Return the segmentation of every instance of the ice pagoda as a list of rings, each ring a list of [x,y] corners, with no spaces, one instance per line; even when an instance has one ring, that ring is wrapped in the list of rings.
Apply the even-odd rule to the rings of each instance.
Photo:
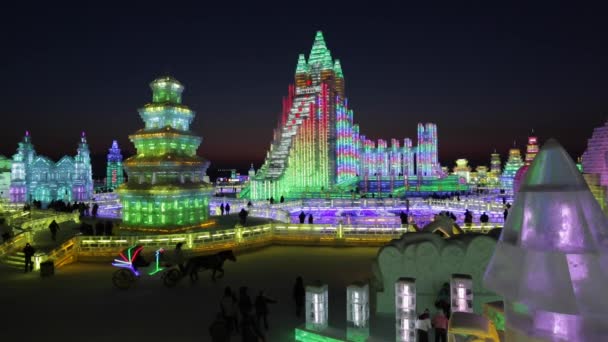
[[[605,287],[608,282],[608,222],[573,161],[564,149],[554,140],[549,140],[543,147],[530,167],[519,190],[492,259],[488,265],[483,284],[504,297],[507,341],[603,341],[608,334],[608,298]]]
[[[204,181],[209,162],[197,155],[197,150],[203,139],[188,129],[196,114],[182,103],[183,85],[172,77],[163,77],[153,81],[150,85],[153,93],[153,101],[138,111],[146,126],[129,137],[137,149],[137,154],[127,159],[124,164],[129,181],[118,188],[118,193],[123,206],[122,215],[125,228],[161,232],[172,232],[199,227],[209,218],[208,202],[212,189],[211,185]]]

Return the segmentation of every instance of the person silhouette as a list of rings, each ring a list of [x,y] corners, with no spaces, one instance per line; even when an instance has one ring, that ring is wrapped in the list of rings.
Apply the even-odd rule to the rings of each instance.
[[[24,255],[24,259],[25,273],[26,273],[33,270],[33,267],[32,258],[35,253],[35,249],[29,244],[31,243],[26,243],[26,244],[22,251]]]

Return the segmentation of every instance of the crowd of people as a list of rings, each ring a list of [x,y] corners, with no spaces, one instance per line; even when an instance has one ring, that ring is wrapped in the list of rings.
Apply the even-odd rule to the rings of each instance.
[[[240,286],[238,295],[234,292],[230,286],[227,286],[221,299],[219,305],[220,310],[215,319],[210,326],[209,331],[213,342],[226,342],[230,341],[233,335],[241,335],[242,342],[254,342],[267,341],[266,333],[269,329],[269,304],[275,304],[279,302],[267,295],[264,290],[261,289],[253,302],[249,294],[249,288],[245,286]],[[296,316],[301,317],[303,312],[305,297],[305,290],[302,277],[297,277],[293,289],[293,297],[295,308]]]

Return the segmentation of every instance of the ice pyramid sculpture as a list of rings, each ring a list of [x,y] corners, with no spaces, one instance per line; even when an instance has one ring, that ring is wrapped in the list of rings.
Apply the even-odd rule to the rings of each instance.
[[[550,139],[543,147],[528,171],[509,215],[500,239],[485,274],[483,285],[504,296],[507,331],[506,337],[512,340],[584,341],[600,341],[608,339],[608,298],[606,294],[608,282],[608,221],[571,158],[555,140]]]

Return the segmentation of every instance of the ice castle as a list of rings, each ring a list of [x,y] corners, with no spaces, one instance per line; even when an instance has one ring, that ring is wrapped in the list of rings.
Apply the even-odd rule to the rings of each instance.
[[[90,153],[85,133],[82,133],[75,157],[65,156],[55,163],[49,158],[41,155],[37,155],[34,146],[31,141],[31,137],[27,131],[23,139],[19,144],[17,152],[12,158],[10,190],[10,201],[20,203],[36,200],[46,203],[53,200],[76,201],[87,201],[93,196],[93,185]]]

